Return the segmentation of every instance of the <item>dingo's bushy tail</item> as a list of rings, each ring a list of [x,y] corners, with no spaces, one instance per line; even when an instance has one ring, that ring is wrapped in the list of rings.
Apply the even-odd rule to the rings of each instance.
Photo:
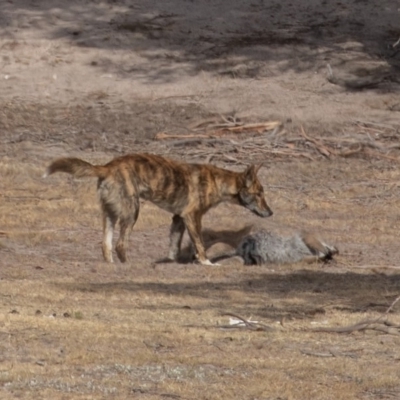
[[[96,177],[104,179],[107,175],[109,169],[105,166],[101,166],[93,165],[83,160],[76,158],[60,158],[51,163],[47,168],[43,176],[45,178],[50,175],[57,172],[62,172],[67,173],[79,178],[84,177]]]

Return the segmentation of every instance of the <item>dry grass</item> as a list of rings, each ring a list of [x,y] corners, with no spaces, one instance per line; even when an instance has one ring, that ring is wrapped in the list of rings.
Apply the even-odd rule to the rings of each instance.
[[[0,385],[3,398],[87,398],[266,399],[322,399],[387,398],[399,396],[398,366],[400,337],[369,331],[342,335],[309,331],[315,327],[342,326],[381,315],[400,292],[400,279],[392,269],[398,258],[396,222],[399,214],[398,171],[389,165],[377,162],[373,167],[364,161],[272,164],[262,175],[275,216],[265,222],[234,206],[222,205],[205,217],[206,226],[232,228],[251,222],[284,231],[301,228],[320,231],[323,237],[339,246],[341,254],[332,265],[299,265],[268,268],[246,267],[236,263],[217,267],[177,264],[152,264],[165,255],[170,215],[144,203],[139,221],[131,236],[130,263],[109,265],[102,262],[99,244],[101,239],[100,216],[93,181],[75,181],[64,175],[41,180],[42,165],[9,160],[0,164],[2,174],[0,211],[2,231],[1,244],[2,268],[0,317],[1,353]],[[261,321],[274,328],[270,333],[221,328],[229,322],[226,311]],[[389,317],[392,322],[400,323],[397,305]]]
[[[363,400],[400,398],[400,336],[368,329],[344,334],[311,331],[318,327],[339,327],[382,316],[400,292],[398,229],[400,217],[399,167],[393,160],[398,156],[398,55],[388,50],[400,35],[392,2],[282,2],[197,2],[194,9],[179,2],[111,1],[91,2],[31,1],[20,0],[1,3],[0,148],[0,399],[130,399]],[[167,254],[170,216],[145,202],[129,241],[128,263],[104,264],[101,254],[101,220],[94,181],[55,175],[41,180],[46,165],[55,157],[74,156],[101,163],[123,153],[149,151],[191,161],[203,161],[215,153],[212,163],[239,162],[265,157],[262,178],[274,216],[263,221],[238,206],[221,205],[205,217],[205,227],[234,230],[251,223],[287,233],[299,228],[318,231],[325,240],[340,247],[340,255],[331,264],[260,267],[245,267],[235,260],[218,267],[155,262]],[[223,115],[255,123],[271,120],[285,121],[285,131],[267,134],[265,146],[246,133],[229,147],[216,141],[178,145],[150,140],[159,132],[189,135],[206,120],[216,121]],[[336,77],[375,74],[378,60],[382,68],[378,89],[348,91],[327,81],[326,63],[330,63]],[[229,321],[228,312],[269,325],[270,331],[225,328]],[[349,158],[310,162],[300,151],[318,161],[328,146],[332,155],[360,142],[366,147]],[[400,325],[399,302],[385,318]],[[300,125],[312,141],[301,135]]]

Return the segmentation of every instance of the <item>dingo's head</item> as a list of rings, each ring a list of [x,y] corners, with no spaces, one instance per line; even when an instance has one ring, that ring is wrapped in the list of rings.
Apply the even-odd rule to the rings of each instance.
[[[264,191],[263,187],[259,181],[257,175],[258,170],[261,168],[262,164],[256,165],[258,166],[253,165],[249,166],[243,173],[243,185],[239,192],[239,200],[240,204],[250,210],[255,214],[261,217],[270,217],[273,213],[269,207],[265,199]]]

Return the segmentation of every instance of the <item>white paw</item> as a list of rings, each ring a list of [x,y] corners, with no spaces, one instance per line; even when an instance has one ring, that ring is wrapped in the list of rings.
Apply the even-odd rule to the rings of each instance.
[[[203,261],[200,261],[200,264],[205,265],[214,266],[218,266],[222,265],[217,263],[213,263],[209,260],[207,259]]]

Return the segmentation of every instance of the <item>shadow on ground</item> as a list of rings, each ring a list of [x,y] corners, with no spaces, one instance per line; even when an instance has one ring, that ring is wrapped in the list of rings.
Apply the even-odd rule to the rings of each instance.
[[[206,2],[190,2],[182,0],[169,0],[162,2],[142,0],[133,1],[113,0],[85,3],[75,0],[67,3],[59,1],[17,0],[1,5],[0,28],[4,37],[12,40],[16,32],[27,28],[36,30],[36,39],[55,39],[67,41],[78,47],[97,49],[110,49],[116,52],[128,50],[143,61],[128,58],[117,63],[105,55],[91,62],[91,66],[96,69],[117,73],[122,77],[146,80],[150,83],[171,82],[179,78],[176,63],[188,74],[197,74],[202,71],[209,71],[238,78],[257,78],[269,76],[289,70],[297,72],[325,67],[328,61],[338,67],[345,63],[349,53],[356,52],[360,59],[364,57],[376,63],[385,62],[384,66],[376,65],[371,69],[357,68],[353,72],[357,77],[372,74],[390,80],[400,72],[400,46],[392,47],[400,35],[398,2],[390,0],[380,2],[366,1],[339,2],[301,1],[254,1],[250,2],[217,0]],[[267,66],[270,60],[279,61],[279,71],[273,71]]]
[[[356,313],[372,309],[381,312],[385,311],[400,292],[400,276],[379,274],[373,275],[367,275],[350,272],[342,273],[319,271],[302,270],[285,274],[271,273],[258,275],[235,282],[231,281],[163,283],[155,282],[132,282],[82,283],[54,283],[58,287],[70,291],[109,293],[132,292],[138,294],[142,293],[158,295],[165,294],[182,298],[179,305],[164,303],[161,307],[166,309],[177,308],[191,308],[189,298],[208,299],[213,308],[238,312],[242,311],[267,318],[277,318],[291,316],[303,317],[312,316],[318,313],[325,313],[325,306]],[[232,300],[229,293],[233,292],[241,292],[240,300],[236,302]],[[202,309],[204,305],[196,306],[193,309]],[[155,308],[152,304],[143,308]],[[286,305],[280,305],[283,299]],[[210,307],[209,303],[206,308]]]

